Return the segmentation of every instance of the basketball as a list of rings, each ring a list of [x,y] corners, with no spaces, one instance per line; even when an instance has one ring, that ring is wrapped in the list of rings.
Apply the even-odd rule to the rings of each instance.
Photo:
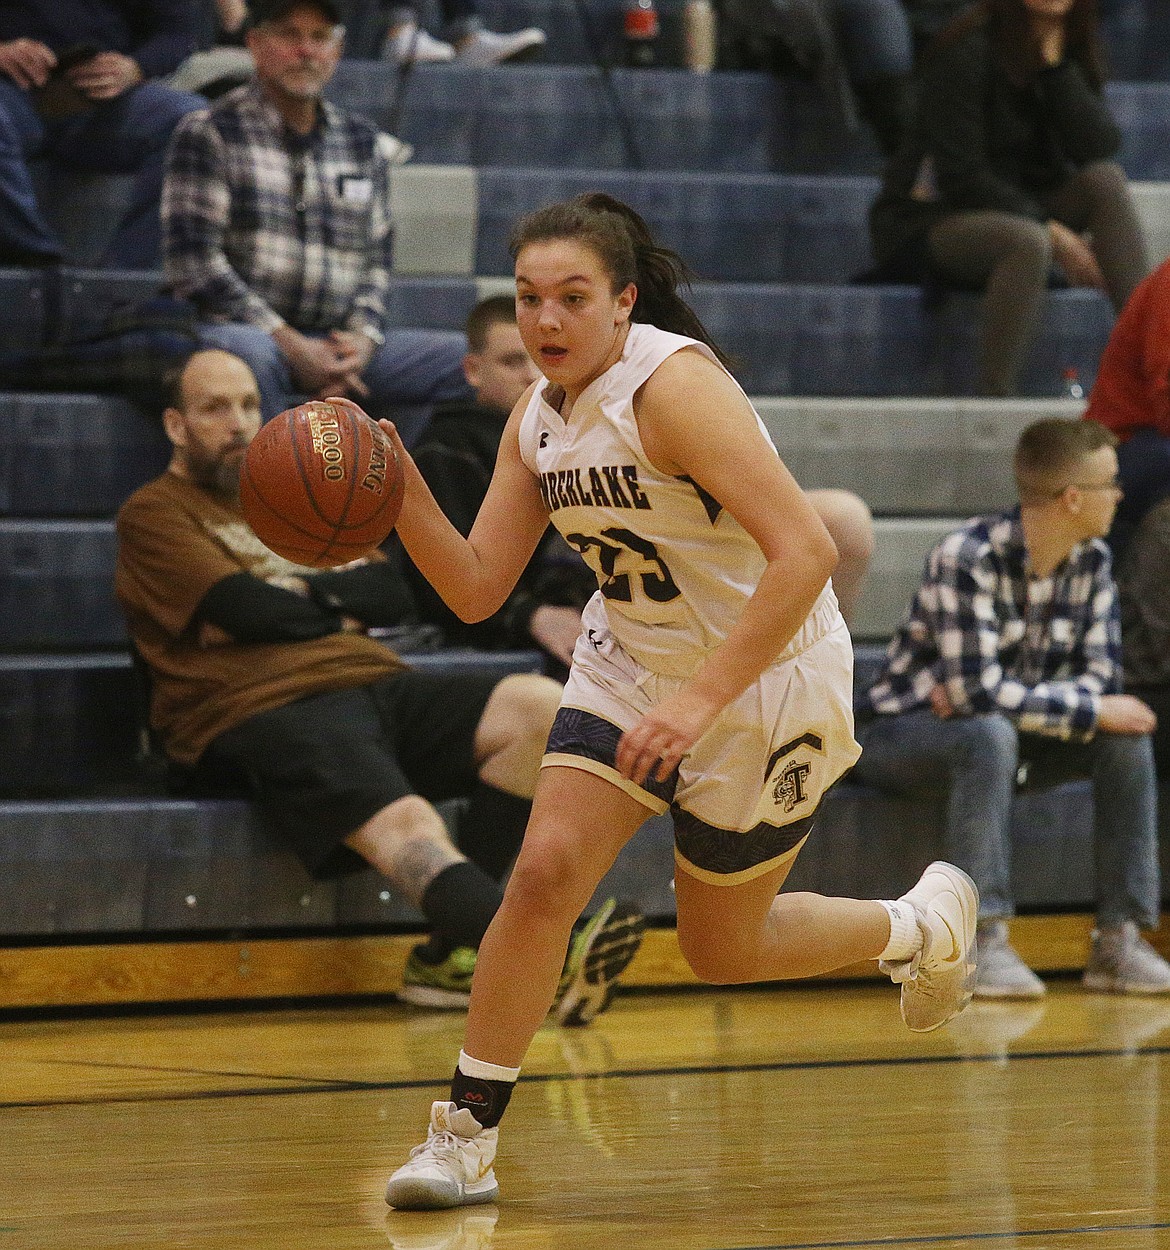
[[[241,471],[240,500],[243,513],[254,532],[270,550],[296,564],[319,568],[339,566],[370,552],[386,539],[396,523],[402,504],[404,485],[402,468],[391,442],[373,420],[355,404],[345,399],[314,400],[283,412],[263,426],[250,445]]]

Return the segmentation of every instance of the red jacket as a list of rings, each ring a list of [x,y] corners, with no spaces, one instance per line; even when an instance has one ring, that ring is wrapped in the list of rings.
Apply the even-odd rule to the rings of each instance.
[[[1170,260],[1166,260],[1137,287],[1121,313],[1103,352],[1085,416],[1105,425],[1124,442],[1140,427],[1152,427],[1170,438]]]

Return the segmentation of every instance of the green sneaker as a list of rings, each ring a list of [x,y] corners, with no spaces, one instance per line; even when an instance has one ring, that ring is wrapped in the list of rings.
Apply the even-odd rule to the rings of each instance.
[[[469,1006],[471,985],[477,952],[471,947],[458,947],[451,951],[443,961],[434,965],[424,962],[419,956],[420,945],[412,950],[405,966],[402,986],[396,995],[399,1000],[423,1007],[466,1010]]]
[[[587,1024],[610,1004],[616,980],[629,964],[639,949],[645,927],[645,917],[638,911],[611,898],[607,900],[588,922],[573,934],[554,1004],[555,1019],[563,1026],[572,1027]]]

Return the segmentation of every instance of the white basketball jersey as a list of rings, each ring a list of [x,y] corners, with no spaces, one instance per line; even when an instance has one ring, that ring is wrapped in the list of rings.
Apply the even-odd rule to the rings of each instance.
[[[585,625],[601,620],[632,657],[653,672],[686,676],[725,638],[755,588],[767,562],[756,542],[727,511],[689,479],[667,476],[651,465],[641,443],[632,403],[635,392],[668,356],[686,347],[696,347],[714,361],[713,352],[697,341],[644,324],[631,324],[621,359],[589,386],[576,403],[567,423],[544,399],[546,380],[538,385],[523,416],[519,432],[520,455],[537,476],[553,524],[597,574],[599,590],[585,610]],[[757,414],[760,430],[769,437]]]

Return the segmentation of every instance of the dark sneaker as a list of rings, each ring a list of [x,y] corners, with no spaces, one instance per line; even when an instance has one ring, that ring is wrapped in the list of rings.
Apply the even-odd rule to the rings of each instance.
[[[562,1026],[571,1027],[587,1024],[609,1005],[616,980],[629,964],[639,949],[645,928],[645,917],[635,909],[610,898],[572,937],[554,1004],[555,1018]]]
[[[424,962],[419,956],[420,947],[415,947],[408,959],[404,970],[402,987],[396,995],[398,999],[419,1006],[444,1009],[465,1010],[469,1007],[472,977],[476,961],[476,951],[469,947],[459,947],[450,952],[444,960],[434,965]]]

